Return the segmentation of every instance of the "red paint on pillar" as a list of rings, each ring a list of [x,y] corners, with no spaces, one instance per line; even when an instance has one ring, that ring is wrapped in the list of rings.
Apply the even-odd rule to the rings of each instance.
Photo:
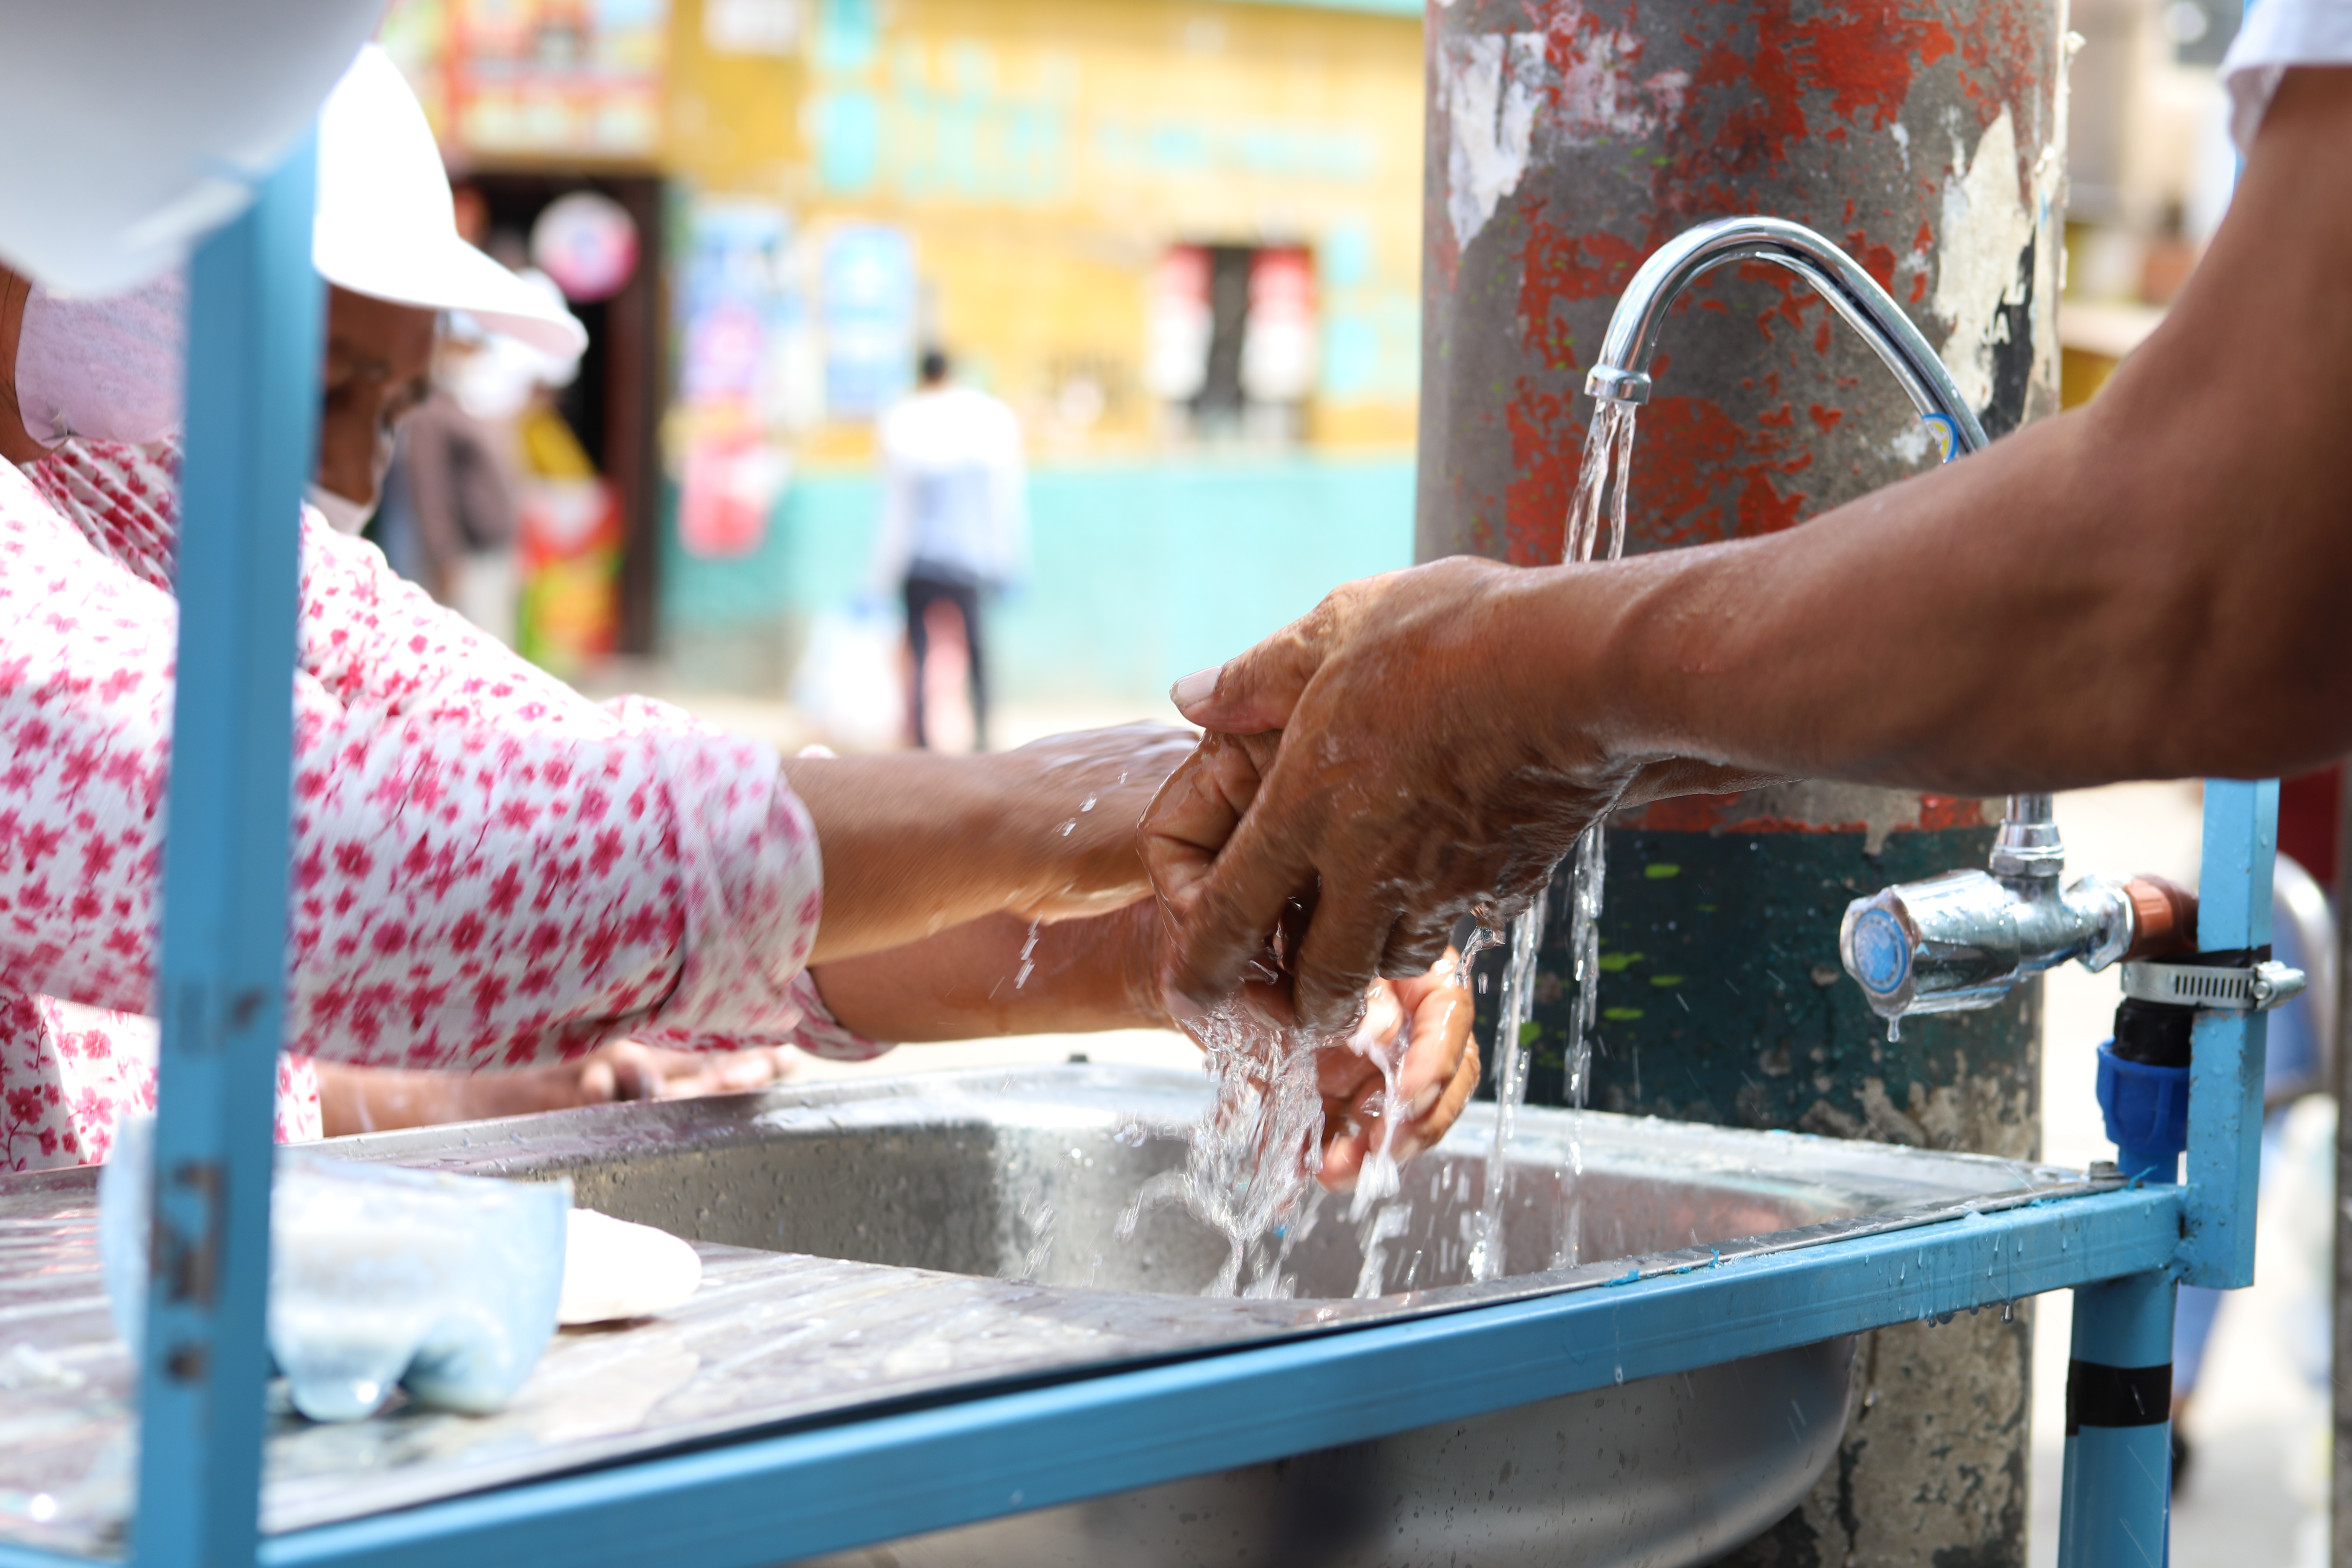
[[[1617,814],[1611,821],[1619,829],[1725,834],[1808,833],[1867,833],[1870,825],[1860,820],[1821,822],[1749,809],[1750,795],[1744,794],[1676,797]],[[1923,795],[1915,819],[1890,824],[1890,832],[1929,831],[1984,826],[1981,803],[1974,797]]]
[[[1580,395],[1531,389],[1523,379],[1507,410],[1514,473],[1506,496],[1502,558],[1515,564],[1548,564],[1564,560],[1567,514],[1580,471],[1587,426],[1579,405],[1588,403]]]
[[[1956,42],[1939,19],[1906,16],[1899,6],[1878,0],[1858,0],[1853,4],[1827,10],[1792,29],[1795,59],[1805,85],[1831,92],[1831,111],[1860,129],[1866,113],[1869,131],[1883,132],[1894,121],[1911,89],[1916,68],[1930,66],[1954,51]]]
[[[1548,221],[1539,205],[1529,213],[1528,238],[1522,253],[1520,310],[1525,341],[1551,366],[1569,369],[1580,363],[1571,332],[1556,310],[1557,305],[1583,299],[1613,299],[1622,292],[1646,254],[1644,247],[1603,230],[1577,236]]]

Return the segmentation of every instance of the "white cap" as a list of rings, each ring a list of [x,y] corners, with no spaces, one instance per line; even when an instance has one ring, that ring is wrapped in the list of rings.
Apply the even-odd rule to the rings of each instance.
[[[577,356],[586,346],[586,331],[568,310],[463,239],[457,231],[451,188],[423,109],[400,72],[379,47],[364,47],[320,110],[313,263],[326,280],[356,293],[426,309],[466,311],[488,331],[508,334],[559,359]]]
[[[0,258],[51,288],[97,295],[128,289],[184,260],[194,240],[248,205],[255,184],[280,163],[383,11],[379,0],[0,0],[0,142],[12,154],[0,160]]]

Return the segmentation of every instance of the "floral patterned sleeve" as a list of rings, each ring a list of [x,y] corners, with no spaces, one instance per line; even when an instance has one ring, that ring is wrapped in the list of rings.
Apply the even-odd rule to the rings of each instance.
[[[377,552],[307,519],[296,729],[293,989],[289,1031],[306,1053],[343,1062],[467,1070],[569,1059],[615,1036],[714,1049],[787,1040],[856,1053],[875,1050],[816,1010],[803,971],[821,909],[821,867],[813,829],[771,752],[640,699],[597,706],[532,668],[391,575]],[[0,796],[0,991],[127,1011],[147,1005],[176,609],[168,594],[173,457],[89,443],[70,446],[26,477],[0,464],[0,728],[9,762]],[[0,1085],[11,1117],[36,1092],[70,1124],[51,1142],[77,1159],[101,1143],[112,1115],[74,1111],[61,1030],[11,1027],[0,1017]],[[26,1159],[0,1121],[0,1165]]]

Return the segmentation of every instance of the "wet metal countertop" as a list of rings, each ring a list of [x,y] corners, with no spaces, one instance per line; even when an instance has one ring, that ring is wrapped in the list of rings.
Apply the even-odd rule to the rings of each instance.
[[[684,1447],[1264,1343],[1699,1270],[1799,1248],[2103,1190],[2073,1172],[1969,1156],[1587,1115],[1580,1125],[1591,1168],[1657,1163],[1685,1180],[1811,1192],[1798,1211],[1842,1214],[1750,1237],[1697,1237],[1698,1245],[1362,1300],[1232,1300],[987,1278],[698,1241],[706,1273],[700,1294],[678,1310],[627,1325],[560,1331],[522,1394],[499,1415],[475,1417],[399,1406],[354,1426],[316,1426],[281,1414],[268,1437],[262,1525],[277,1533]],[[120,1551],[135,1468],[131,1365],[107,1316],[97,1258],[94,1173],[85,1170],[0,1179],[0,1540],[85,1554]],[[904,1134],[910,1127],[1049,1127],[1055,1144],[1098,1137],[1107,1147],[1140,1120],[1163,1139],[1200,1101],[1201,1087],[1182,1076],[1105,1068],[939,1074],[664,1105],[630,1106],[339,1142],[353,1156],[520,1175],[590,1168],[621,1152],[704,1150],[822,1131]],[[1534,1116],[1513,1149],[1513,1170],[1559,1160],[1552,1113]],[[1486,1125],[1480,1107],[1438,1152],[1479,1167]]]

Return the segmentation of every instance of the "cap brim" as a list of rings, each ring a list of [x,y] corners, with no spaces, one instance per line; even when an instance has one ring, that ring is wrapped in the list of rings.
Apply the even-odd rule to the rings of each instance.
[[[397,245],[371,248],[368,255],[316,255],[317,268],[331,282],[357,293],[425,309],[466,311],[488,330],[513,337],[549,355],[573,359],[585,350],[588,335],[579,321],[493,258],[454,236],[401,235]]]

